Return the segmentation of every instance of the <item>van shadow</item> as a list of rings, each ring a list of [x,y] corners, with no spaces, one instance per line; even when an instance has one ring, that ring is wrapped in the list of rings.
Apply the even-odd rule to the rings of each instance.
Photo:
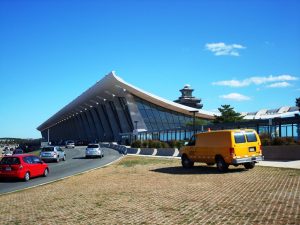
[[[191,168],[184,168],[180,166],[176,167],[167,167],[150,170],[153,172],[168,174],[179,175],[186,175],[205,174],[222,174],[222,173],[218,171],[216,167],[202,166],[195,166]],[[225,173],[237,173],[246,172],[247,170],[243,168],[229,168],[227,172]]]

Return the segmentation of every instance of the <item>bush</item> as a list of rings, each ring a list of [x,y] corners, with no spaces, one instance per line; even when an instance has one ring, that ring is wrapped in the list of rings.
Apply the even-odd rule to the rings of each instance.
[[[296,144],[295,140],[291,137],[287,137],[283,139],[285,139],[285,144],[287,145]]]
[[[142,147],[145,148],[147,148],[149,144],[148,141],[143,141],[142,143]]]
[[[184,144],[184,141],[177,141],[175,145],[176,147],[176,148],[180,149]]]
[[[176,146],[176,141],[172,140],[173,141],[169,141],[168,143],[170,147],[171,148],[175,148]]]
[[[133,142],[131,146],[133,148],[141,148],[141,147],[142,144],[140,140],[137,140]]]
[[[279,137],[275,137],[272,141],[272,145],[283,145],[284,143],[284,139]]]
[[[161,148],[169,148],[169,147],[168,143],[164,142],[161,142]]]
[[[261,139],[261,142],[263,146],[268,146],[272,143],[271,142],[269,138],[263,138],[265,139]]]

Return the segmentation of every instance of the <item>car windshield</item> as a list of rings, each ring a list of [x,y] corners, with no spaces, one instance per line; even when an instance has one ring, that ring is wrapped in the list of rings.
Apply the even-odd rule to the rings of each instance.
[[[49,152],[54,151],[54,148],[52,147],[44,147],[42,150],[42,152]]]
[[[1,165],[16,165],[20,164],[20,162],[19,158],[15,157],[4,157],[0,162]]]
[[[91,144],[87,146],[89,147],[87,148],[99,148],[99,145]]]

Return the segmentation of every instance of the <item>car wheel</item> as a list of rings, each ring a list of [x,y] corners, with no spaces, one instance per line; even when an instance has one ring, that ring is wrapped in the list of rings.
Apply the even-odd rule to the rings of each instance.
[[[194,162],[189,159],[188,158],[188,157],[184,155],[184,157],[183,155],[181,160],[182,162],[182,166],[185,168],[190,168],[194,166]]]
[[[249,162],[251,163],[245,163],[244,165],[245,169],[253,169],[255,167],[255,163],[253,162]]]
[[[30,173],[28,172],[26,172],[24,178],[25,183],[26,182],[30,180]]]
[[[49,172],[49,171],[47,167],[44,171],[43,176],[46,177],[48,176]]]
[[[216,160],[217,168],[219,171],[220,172],[227,172],[228,168],[228,164],[226,163],[222,157],[218,157]]]
[[[63,161],[66,161],[66,155],[63,156]]]
[[[207,163],[206,162],[207,166],[212,166],[216,163]]]

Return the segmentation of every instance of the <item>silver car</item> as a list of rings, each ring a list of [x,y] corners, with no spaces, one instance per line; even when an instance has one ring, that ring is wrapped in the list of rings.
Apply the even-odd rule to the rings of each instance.
[[[86,158],[93,157],[100,157],[100,158],[104,157],[103,149],[101,148],[99,144],[89,144],[86,149]]]
[[[61,147],[55,146],[46,146],[48,147],[43,147],[40,154],[41,159],[45,161],[52,161],[59,162],[61,160],[65,161],[66,160],[66,156],[65,151],[60,148]]]
[[[70,141],[66,141],[65,148],[75,148],[75,142],[73,141],[68,140]]]

